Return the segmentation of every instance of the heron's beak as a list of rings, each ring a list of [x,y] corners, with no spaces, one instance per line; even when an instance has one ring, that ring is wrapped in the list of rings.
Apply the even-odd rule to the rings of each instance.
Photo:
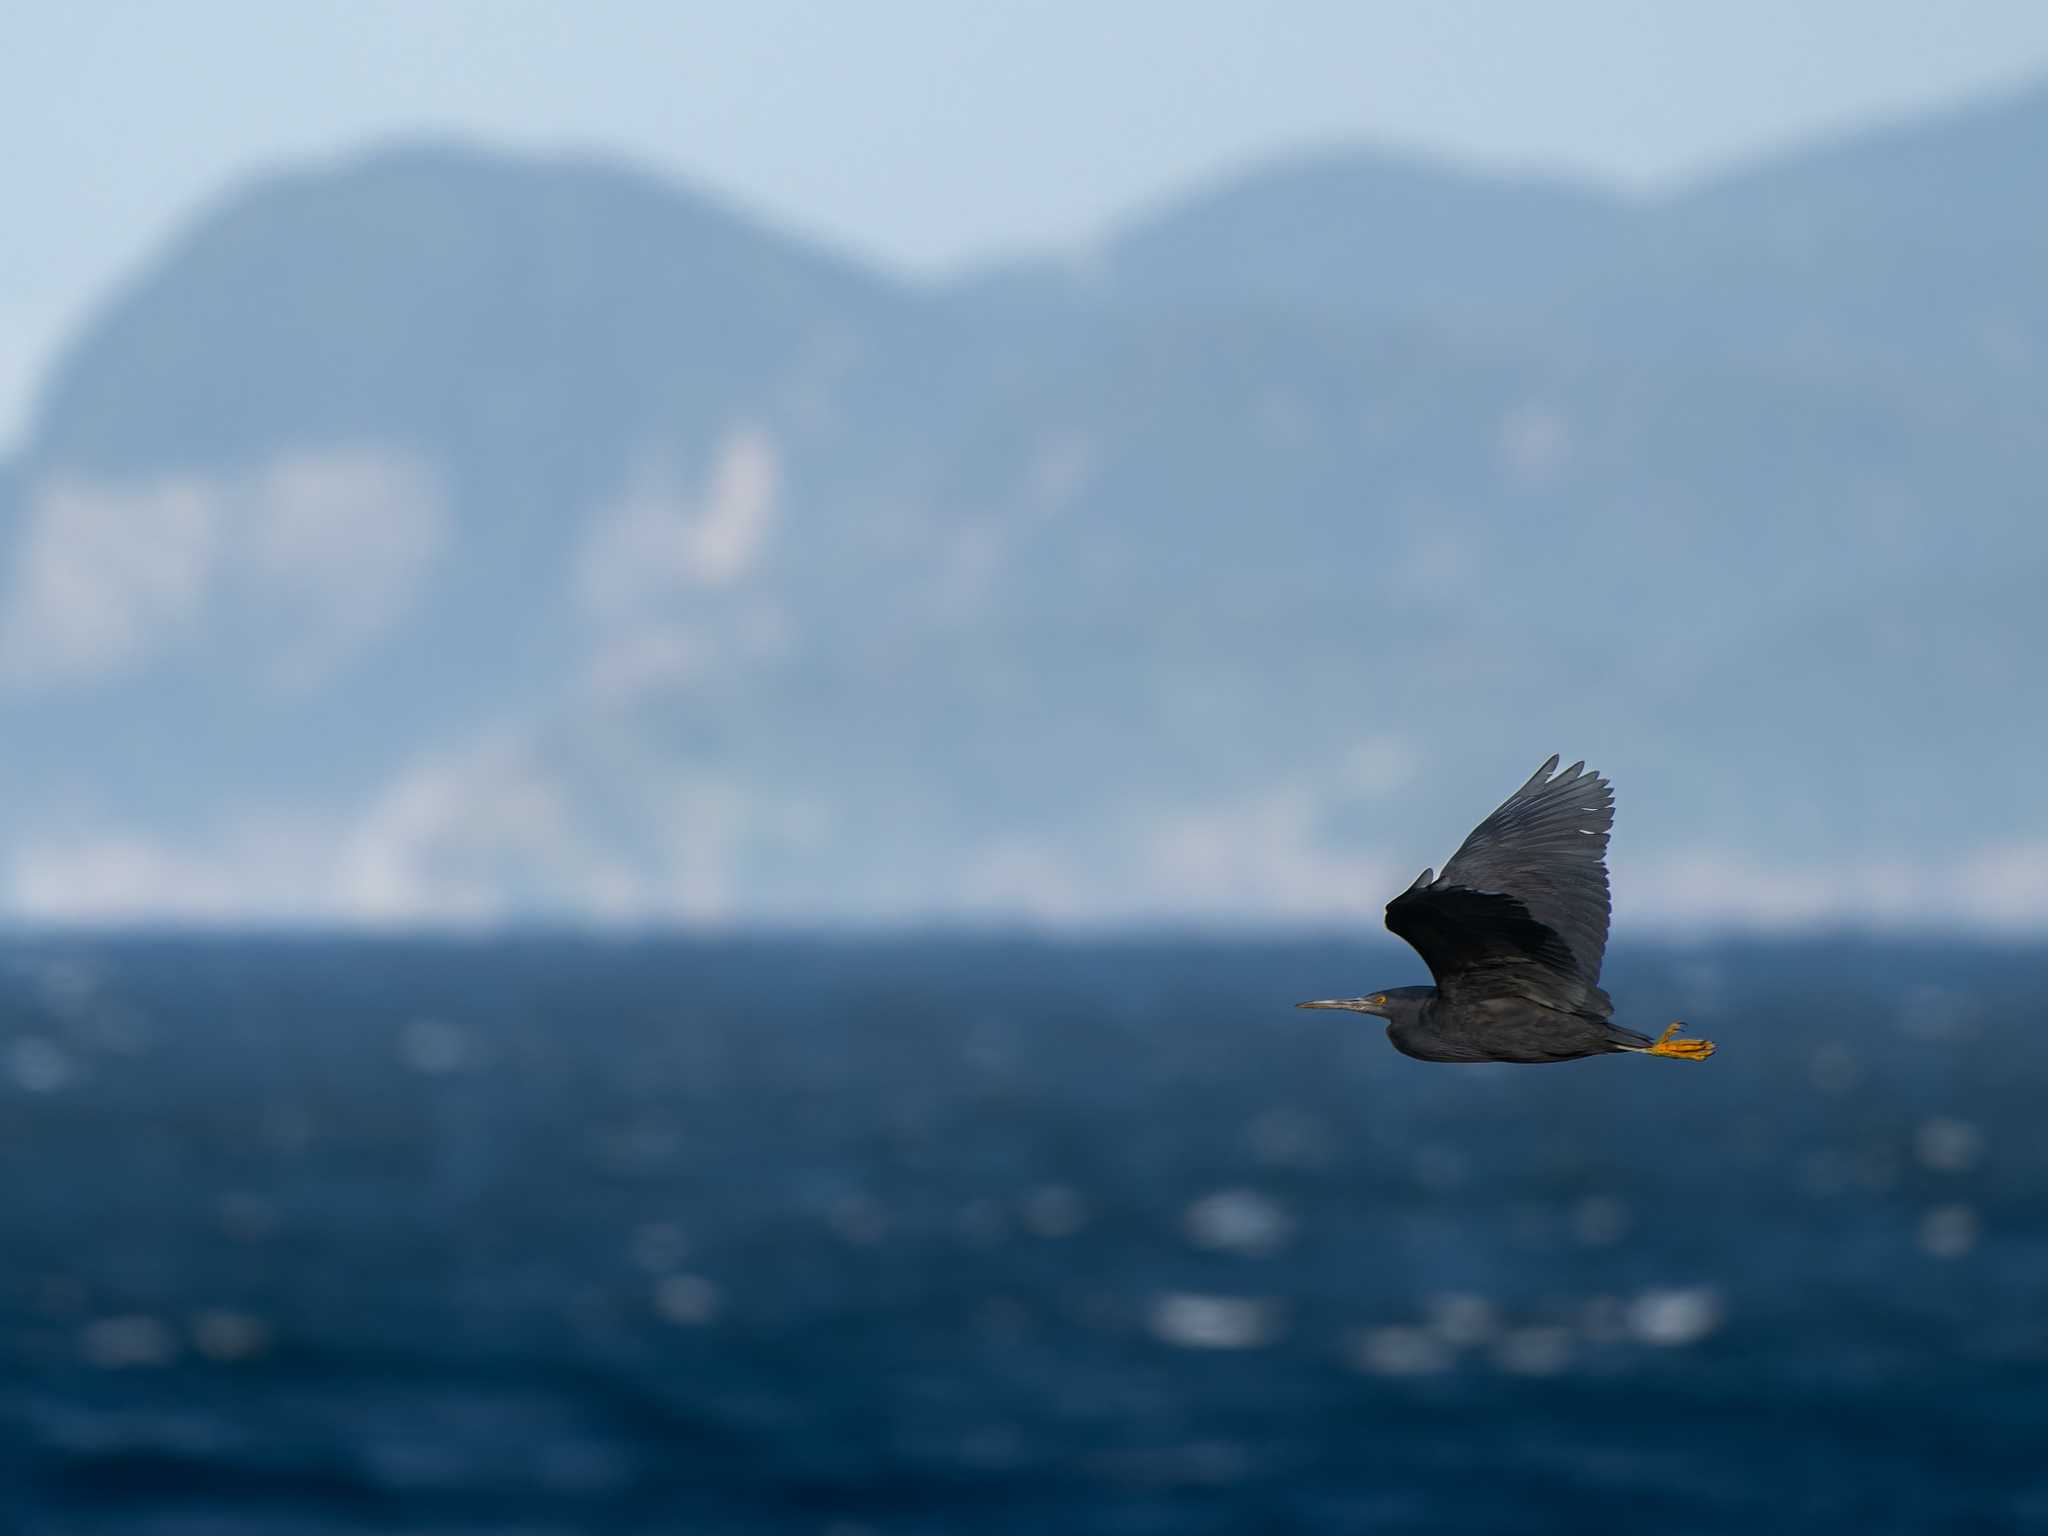
[[[1362,998],[1307,1001],[1298,1003],[1297,1008],[1305,1009],[1343,1010],[1370,1013],[1375,1012],[1368,999]]]

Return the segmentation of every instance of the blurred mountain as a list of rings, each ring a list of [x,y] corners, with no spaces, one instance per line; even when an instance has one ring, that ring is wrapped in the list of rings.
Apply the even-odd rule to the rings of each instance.
[[[944,915],[1066,920],[1367,914],[1552,750],[1593,757],[1621,786],[1617,884],[1637,915],[2032,921],[2048,915],[2048,815],[2039,795],[2048,439],[2038,423],[2048,316],[2048,92],[2038,91],[1780,158],[1652,202],[1372,154],[1327,152],[1250,170],[1126,224],[1077,257],[910,285],[763,226],[677,186],[602,163],[411,146],[264,179],[206,212],[88,325],[49,377],[27,447],[0,475],[8,548],[0,636],[9,903],[27,915],[407,918],[505,914],[801,921]]]
[[[1256,167],[1115,231],[1098,254],[1097,272],[1129,303],[1278,301],[1466,332],[1528,329],[1582,273],[1605,258],[1633,223],[1633,206],[1601,190],[1555,180],[1475,174],[1436,162],[1367,150],[1332,150]]]

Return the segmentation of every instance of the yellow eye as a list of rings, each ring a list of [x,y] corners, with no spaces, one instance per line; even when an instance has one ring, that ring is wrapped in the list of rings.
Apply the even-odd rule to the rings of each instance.
[[[1383,1006],[1387,1001],[1386,995],[1382,994],[1373,997],[1370,1001],[1375,1006]]]

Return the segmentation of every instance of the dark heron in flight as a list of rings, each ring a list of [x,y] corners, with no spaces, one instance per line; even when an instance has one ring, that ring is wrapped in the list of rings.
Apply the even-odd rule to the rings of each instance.
[[[1405,1055],[1428,1061],[1546,1063],[1624,1051],[1698,1061],[1714,1053],[1711,1041],[1675,1039],[1683,1024],[1672,1023],[1658,1039],[1611,1022],[1612,1002],[1598,984],[1611,915],[1605,852],[1613,819],[1613,794],[1607,781],[1578,763],[1559,773],[1554,755],[1513,795],[1471,833],[1436,879],[1429,869],[1386,907],[1386,926],[1420,952],[1437,984],[1386,989],[1363,997],[1304,1002],[1301,1008],[1349,1010],[1385,1018],[1390,1041]]]

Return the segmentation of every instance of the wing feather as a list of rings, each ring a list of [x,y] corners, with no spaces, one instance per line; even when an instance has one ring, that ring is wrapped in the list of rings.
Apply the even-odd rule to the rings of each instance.
[[[1555,755],[1473,831],[1432,883],[1427,874],[1387,907],[1387,927],[1413,945],[1430,967],[1440,991],[1455,996],[1522,995],[1551,1006],[1606,1016],[1612,1006],[1598,984],[1610,922],[1610,896],[1604,859],[1614,815],[1611,785],[1580,762],[1558,774]]]

